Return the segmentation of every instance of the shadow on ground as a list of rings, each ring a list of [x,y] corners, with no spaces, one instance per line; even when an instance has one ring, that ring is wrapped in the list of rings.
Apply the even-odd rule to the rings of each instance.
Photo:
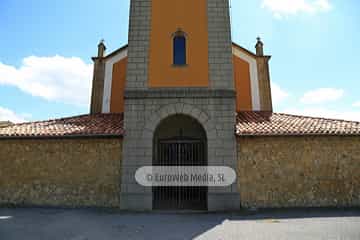
[[[29,208],[25,209],[5,208],[0,210],[0,238],[5,240],[18,239],[36,240],[43,239],[59,240],[126,239],[175,239],[289,239],[318,239],[334,237],[348,237],[346,239],[360,239],[360,209],[289,209],[283,210],[275,209],[254,211],[245,211],[233,213],[177,213],[163,212],[141,213],[120,212],[116,210],[102,209],[82,209],[78,210],[64,209],[49,209]],[[292,238],[298,236],[300,238]]]

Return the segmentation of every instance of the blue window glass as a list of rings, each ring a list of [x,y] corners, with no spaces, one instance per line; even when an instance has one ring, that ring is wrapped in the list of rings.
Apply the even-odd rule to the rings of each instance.
[[[175,36],[174,39],[174,48],[173,46],[174,51],[174,55],[173,64],[176,65],[186,65],[186,38],[183,36]]]

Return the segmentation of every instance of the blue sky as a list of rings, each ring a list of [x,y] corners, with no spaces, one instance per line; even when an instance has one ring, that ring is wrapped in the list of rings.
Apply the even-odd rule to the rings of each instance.
[[[78,0],[0,0],[0,120],[31,121],[88,113],[89,98],[92,69],[90,57],[95,55],[98,41],[104,37],[109,53],[127,43],[129,0],[106,0],[100,1]],[[233,41],[253,51],[257,35],[261,36],[265,44],[265,53],[273,56],[270,63],[275,111],[326,117],[360,120],[360,62],[358,58],[360,54],[360,14],[360,2],[356,0],[232,0],[232,33]]]

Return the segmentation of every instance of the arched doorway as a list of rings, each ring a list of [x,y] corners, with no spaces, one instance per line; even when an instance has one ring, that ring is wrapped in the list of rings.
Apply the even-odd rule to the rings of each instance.
[[[205,130],[197,120],[189,116],[180,114],[176,114],[166,118],[160,123],[155,132],[153,146],[153,166],[207,166],[207,140]],[[153,187],[153,208],[160,210],[176,209],[197,210],[207,210],[207,187]]]

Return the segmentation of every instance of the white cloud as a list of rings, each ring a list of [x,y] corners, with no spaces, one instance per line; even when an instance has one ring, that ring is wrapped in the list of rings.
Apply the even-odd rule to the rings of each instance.
[[[344,90],[342,89],[328,88],[319,88],[321,89],[317,89],[306,92],[300,100],[301,103],[306,104],[318,104],[335,101],[341,99],[344,94]]]
[[[90,95],[90,89],[92,73],[93,68],[91,64],[87,64],[77,57],[67,58],[61,56],[47,57],[41,57],[31,56],[23,59],[22,65],[18,68],[0,63],[0,84],[12,85],[31,95],[41,97],[48,100],[57,101],[78,105],[86,105],[89,103]]]
[[[360,101],[356,102],[351,106],[356,107],[360,107]]]
[[[302,108],[304,109],[288,108],[290,109],[286,109],[282,112],[286,113],[298,115],[327,118],[333,119],[337,119],[355,121],[360,121],[360,111],[341,111],[333,110],[325,108]]]
[[[15,123],[24,122],[27,120],[22,116],[17,114],[13,111],[9,109],[1,107],[0,108],[0,121],[9,121]]]
[[[354,121],[360,122],[360,110],[352,110],[344,111],[328,108],[330,107],[316,106],[314,107],[306,105],[301,105],[298,107],[294,107],[282,108],[280,112],[304,116],[317,117],[335,119]],[[302,98],[301,103],[306,104],[323,103],[340,99],[344,94],[344,90],[340,89],[328,88],[321,88],[312,91],[306,92]],[[273,100],[274,104],[277,104],[287,99],[291,94],[283,90],[280,86],[273,82],[271,83]],[[353,107],[360,107],[360,101],[353,103]]]
[[[284,100],[289,96],[289,93],[284,90],[277,84],[273,82],[271,84],[272,100],[274,104],[278,104]]]
[[[262,7],[268,9],[273,13],[275,17],[280,18],[285,17],[291,15],[295,15],[299,13],[309,13],[314,14],[320,12],[325,12],[331,10],[332,6],[329,0],[262,0]]]

